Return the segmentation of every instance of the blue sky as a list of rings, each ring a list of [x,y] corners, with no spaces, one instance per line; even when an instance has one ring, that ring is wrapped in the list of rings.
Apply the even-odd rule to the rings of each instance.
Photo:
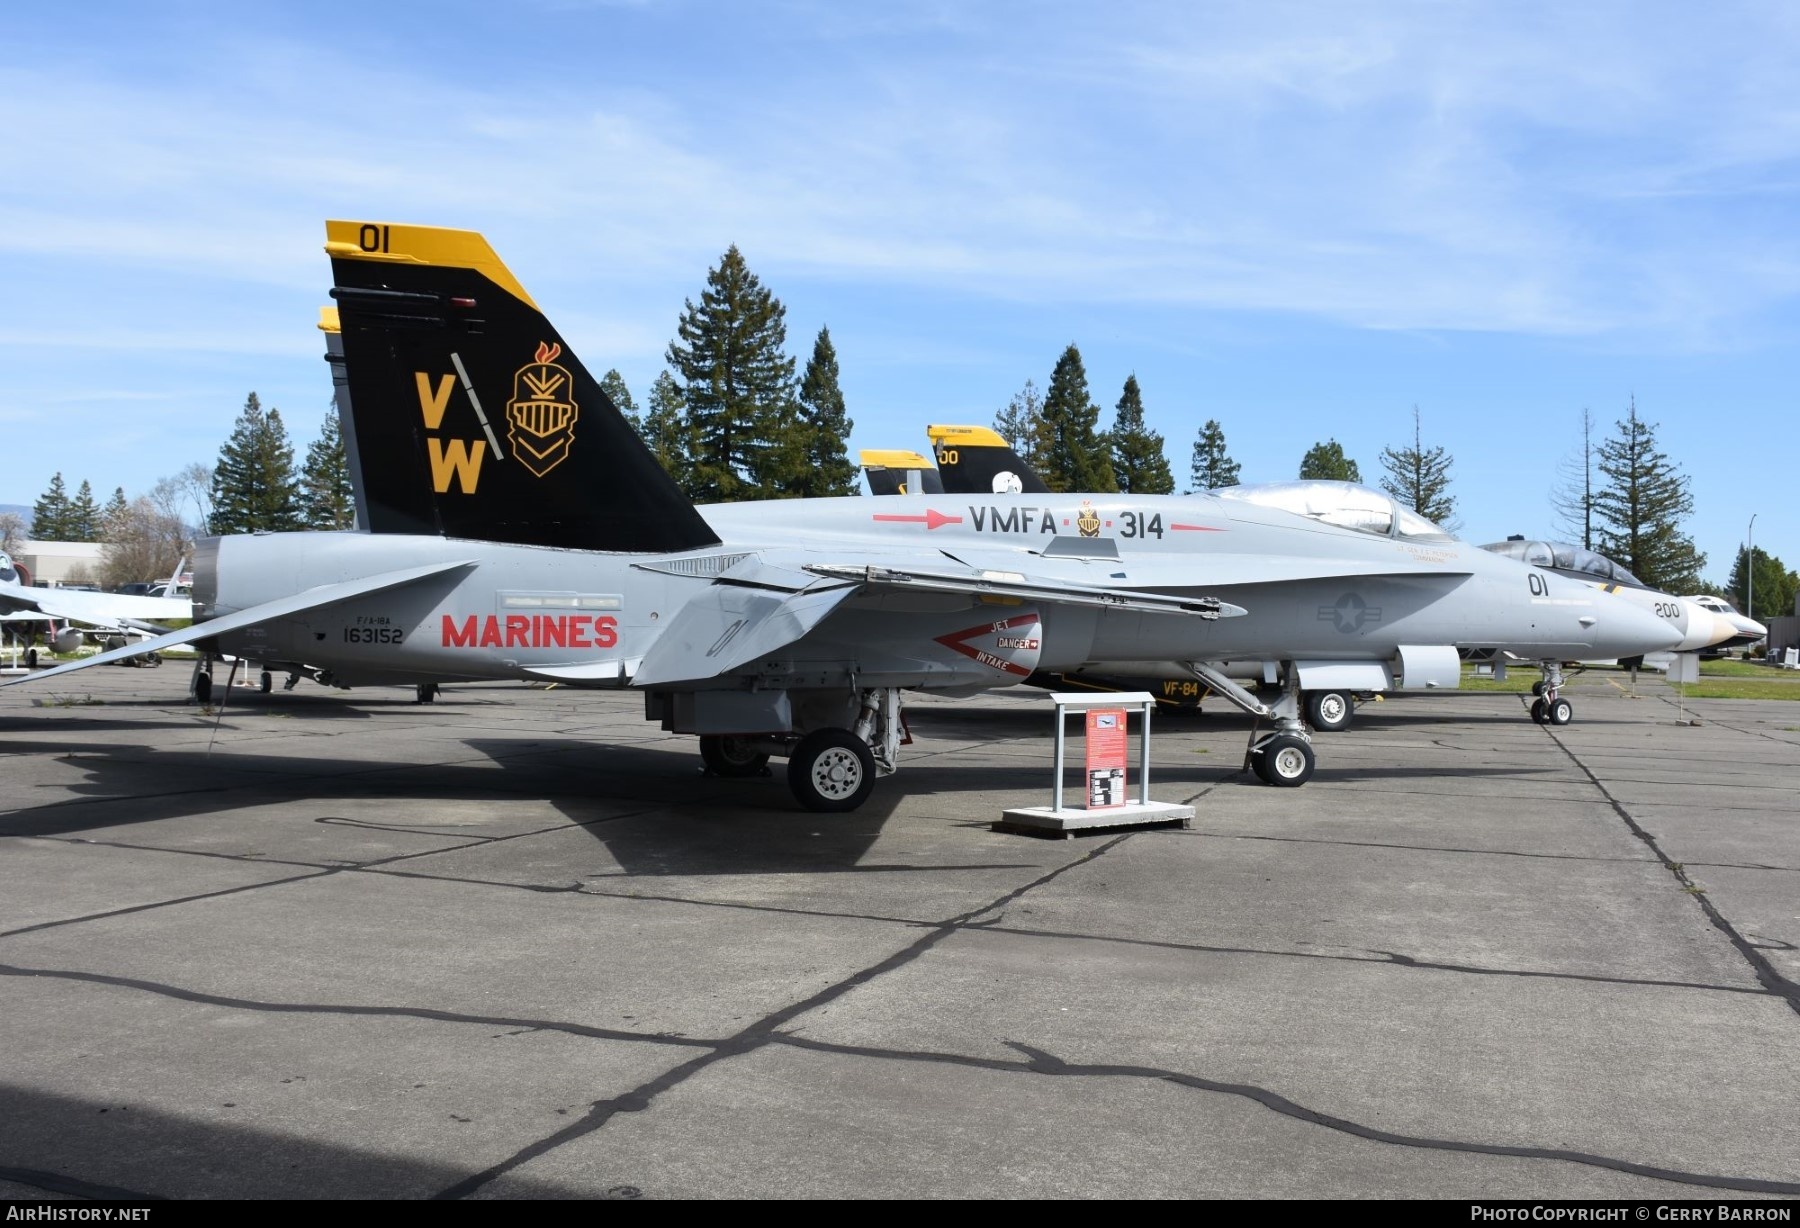
[[[330,215],[483,230],[597,376],[615,365],[642,400],[684,304],[731,243],[788,308],[789,348],[803,360],[823,323],[837,344],[858,447],[923,447],[927,422],[986,422],[1030,377],[1042,388],[1062,347],[1076,341],[1106,420],[1131,372],[1180,475],[1200,424],[1218,418],[1246,480],[1289,479],[1312,443],[1334,436],[1374,482],[1381,448],[1409,442],[1416,404],[1427,443],[1448,447],[1465,536],[1553,535],[1559,465],[1578,450],[1583,408],[1608,432],[1632,399],[1693,483],[1692,532],[1721,582],[1754,514],[1756,543],[1800,567],[1794,489],[1800,264],[1800,6],[1782,4],[882,3],[202,3],[24,6],[0,34],[0,426],[10,443],[0,503],[32,503],[53,475],[136,494],[195,460],[212,463],[250,389],[282,411],[301,453],[327,415],[330,390],[314,319],[329,286],[322,222]]]

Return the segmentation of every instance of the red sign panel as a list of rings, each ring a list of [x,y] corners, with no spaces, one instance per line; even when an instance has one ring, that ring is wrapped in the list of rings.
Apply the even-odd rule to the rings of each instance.
[[[1086,712],[1085,749],[1087,789],[1086,808],[1090,810],[1121,807],[1126,804],[1127,728],[1126,711],[1117,709],[1096,709]]]

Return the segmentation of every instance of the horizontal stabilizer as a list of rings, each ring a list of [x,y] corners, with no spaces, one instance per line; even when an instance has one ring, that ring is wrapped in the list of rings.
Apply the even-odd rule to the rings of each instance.
[[[632,680],[639,688],[714,678],[773,653],[802,638],[857,589],[850,585],[825,586],[797,593],[782,593],[740,585],[716,584],[684,605],[644,659]]]
[[[401,587],[421,580],[474,566],[471,560],[426,565],[310,589],[304,592],[199,623],[176,631],[1,683],[8,686],[38,681],[93,666],[117,662],[272,621],[358,597]]]

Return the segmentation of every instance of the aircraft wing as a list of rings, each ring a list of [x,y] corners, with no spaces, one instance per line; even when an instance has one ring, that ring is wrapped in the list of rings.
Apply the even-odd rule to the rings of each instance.
[[[1144,613],[1193,615],[1206,619],[1246,615],[1246,609],[1210,598],[1075,585],[1051,581],[1035,581],[1020,571],[995,569],[944,570],[874,566],[809,564],[807,570],[822,576],[850,581],[865,589],[924,590],[1013,598],[1048,605],[1088,606]]]
[[[0,609],[33,611],[52,618],[108,627],[120,627],[192,618],[192,604],[188,598],[159,598],[75,590],[27,588],[18,584],[0,583]]]
[[[896,558],[891,565],[840,565],[808,562],[773,551],[769,557],[750,556],[723,573],[712,586],[686,603],[643,660],[632,679],[636,686],[659,686],[720,676],[800,640],[846,599],[858,593],[873,591],[930,591],[1032,602],[1039,606],[1083,606],[1210,619],[1242,615],[1247,611],[1209,598],[1137,592],[1071,584],[1058,579],[1035,580],[1019,572],[963,566],[945,557]]]
[[[797,589],[726,582],[717,583],[687,602],[654,644],[633,676],[634,685],[651,686],[718,676],[800,639],[858,588],[852,584],[829,584],[812,577],[813,587]]]
[[[425,565],[319,587],[132,644],[2,683],[7,686],[36,681],[97,665],[106,664],[189,643],[362,596],[404,586],[434,576],[473,566],[473,560]]]

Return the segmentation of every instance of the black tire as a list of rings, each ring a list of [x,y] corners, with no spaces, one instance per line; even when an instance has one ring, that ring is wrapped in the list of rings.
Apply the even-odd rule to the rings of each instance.
[[[1531,694],[1535,697],[1540,697],[1543,695],[1546,685],[1544,681],[1540,680],[1533,683],[1531,689]]]
[[[699,739],[701,757],[706,768],[713,775],[724,778],[742,778],[767,774],[768,754],[754,751],[745,738],[721,735],[702,735]]]
[[[1572,719],[1572,706],[1569,700],[1560,697],[1548,703],[1545,709],[1545,723],[1552,726],[1564,726],[1570,723]]]
[[[1301,786],[1312,777],[1316,764],[1316,758],[1311,746],[1305,739],[1293,734],[1280,734],[1265,742],[1253,756],[1259,776],[1271,785],[1290,788]]]
[[[439,692],[438,684],[432,683],[417,684],[415,702],[419,704],[429,704],[434,702]]]
[[[34,646],[27,649],[25,655],[27,667],[31,669],[36,669],[39,665],[39,650]]]
[[[195,678],[193,688],[193,697],[196,703],[206,705],[211,702],[213,686],[211,672],[201,672]]]
[[[272,673],[266,669],[260,672],[258,689],[260,693],[265,695],[271,693],[273,686],[273,680]]]
[[[1305,699],[1305,711],[1308,724],[1315,730],[1323,732],[1338,732],[1348,727],[1354,714],[1355,706],[1353,697],[1348,692],[1328,691],[1307,692]]]
[[[1537,723],[1542,724],[1546,723],[1546,702],[1540,697],[1532,703],[1530,710],[1531,718]]]
[[[804,808],[814,812],[841,813],[856,810],[868,798],[874,786],[875,766],[869,747],[846,729],[820,729],[803,738],[789,759],[788,778],[791,791]]]

